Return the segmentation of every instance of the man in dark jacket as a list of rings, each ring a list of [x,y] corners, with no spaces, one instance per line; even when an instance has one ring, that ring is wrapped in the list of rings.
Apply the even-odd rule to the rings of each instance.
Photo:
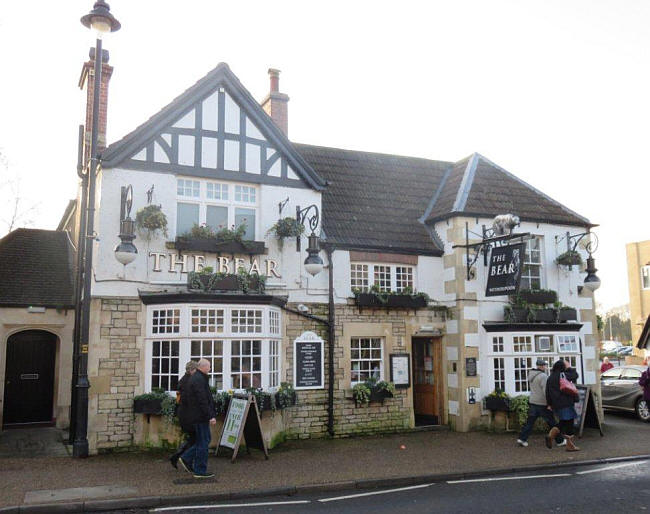
[[[546,441],[547,447],[552,448],[552,441],[560,432],[566,440],[566,451],[578,451],[579,449],[574,443],[574,420],[577,416],[574,406],[574,402],[578,401],[578,397],[569,393],[562,391],[560,387],[560,380],[562,376],[573,383],[577,382],[578,376],[577,370],[573,369],[568,361],[558,360],[553,366],[552,371],[546,383],[546,396],[547,402],[552,408],[555,414],[560,419],[559,427],[553,427],[546,437]]]
[[[182,401],[184,392],[189,382],[190,377],[197,371],[197,363],[191,360],[187,362],[185,375],[180,379],[177,386],[176,397],[177,407],[176,411],[182,431],[184,435],[185,439],[177,451],[170,457],[170,461],[173,467],[177,468],[178,459],[185,450],[195,444],[195,434],[193,426],[186,422]]]
[[[214,477],[214,473],[207,472],[208,449],[211,438],[210,425],[216,425],[216,409],[209,385],[210,362],[202,358],[198,363],[197,372],[192,375],[183,393],[181,400],[183,415],[187,424],[192,426],[195,432],[196,442],[182,454],[178,461],[185,470],[193,473],[194,478],[207,478]]]

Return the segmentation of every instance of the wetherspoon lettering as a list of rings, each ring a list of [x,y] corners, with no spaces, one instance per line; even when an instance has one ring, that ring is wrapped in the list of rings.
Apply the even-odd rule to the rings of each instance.
[[[211,266],[204,255],[180,255],[173,253],[150,252],[149,255],[152,259],[154,272],[162,272],[163,268],[170,273],[187,273],[190,271],[200,272],[204,267]],[[282,278],[277,268],[277,262],[272,259],[266,259],[262,268],[257,257],[251,260],[242,258],[232,258],[220,256],[213,261],[214,265],[213,268],[215,272],[224,273],[233,273],[242,268],[249,273],[265,274],[268,277]]]

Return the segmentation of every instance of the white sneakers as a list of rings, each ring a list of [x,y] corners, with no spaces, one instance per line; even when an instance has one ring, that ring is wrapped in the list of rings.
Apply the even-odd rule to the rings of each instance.
[[[562,446],[566,446],[567,443],[565,438],[564,440],[563,438],[562,442],[558,443],[556,443],[556,446],[560,447]]]
[[[522,447],[528,447],[528,442],[520,439],[518,439],[517,442],[518,445]],[[566,444],[565,442],[564,444]]]

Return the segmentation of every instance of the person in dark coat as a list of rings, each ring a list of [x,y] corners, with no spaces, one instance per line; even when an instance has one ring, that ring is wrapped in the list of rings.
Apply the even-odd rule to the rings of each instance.
[[[195,361],[190,360],[185,367],[186,371],[184,375],[178,382],[176,394],[177,409],[176,413],[184,436],[184,440],[176,452],[169,458],[171,463],[174,468],[177,468],[178,459],[183,452],[195,443],[195,433],[192,425],[186,423],[183,406],[183,391],[187,385],[191,376],[196,372],[197,364]]]
[[[546,437],[546,446],[551,449],[553,440],[560,432],[566,440],[566,451],[578,451],[579,449],[574,443],[574,419],[578,417],[573,404],[578,401],[578,397],[564,392],[560,389],[560,379],[564,374],[564,378],[574,383],[578,380],[578,375],[577,371],[571,367],[569,361],[559,360],[554,364],[550,375],[546,383],[546,397],[548,405],[552,408],[554,413],[559,419],[559,427],[553,427]]]
[[[216,425],[216,406],[209,385],[210,362],[202,358],[198,363],[198,369],[190,378],[186,388],[184,388],[182,400],[183,406],[183,414],[185,422],[193,427],[196,439],[194,444],[183,453],[178,461],[185,470],[193,473],[194,478],[207,478],[214,477],[214,473],[207,472],[208,449],[211,438],[210,427]]]

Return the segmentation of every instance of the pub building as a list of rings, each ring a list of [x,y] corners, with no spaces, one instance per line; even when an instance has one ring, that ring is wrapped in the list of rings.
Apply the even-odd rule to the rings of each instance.
[[[90,453],[172,440],[174,433],[159,417],[133,413],[133,397],[159,387],[173,394],[187,360],[205,358],[211,361],[210,382],[220,391],[242,391],[251,386],[273,392],[285,381],[296,388],[297,404],[262,416],[263,437],[272,445],[286,438],[335,437],[406,430],[425,425],[448,425],[457,432],[478,429],[491,421],[482,399],[497,387],[512,395],[527,394],[526,374],[537,358],[570,360],[577,367],[581,381],[598,391],[594,299],[582,265],[559,265],[555,260],[571,248],[585,259],[590,222],[479,154],[451,162],[292,143],[288,138],[288,96],[279,90],[279,71],[270,69],[270,92],[260,105],[224,62],[123,138],[105,147],[108,88],[112,67],[102,63],[99,128],[100,157],[96,185],[88,341],[80,341],[80,352],[87,352],[89,389],[87,437]],[[4,374],[2,425],[42,422],[68,427],[75,370],[73,364],[74,295],[72,289],[84,189],[80,186],[78,198],[69,204],[56,231],[16,230],[0,241],[0,372]],[[486,296],[492,254],[498,248],[517,248],[508,254],[508,277],[515,267],[521,289],[551,289],[568,309],[568,321],[532,319],[541,309],[529,310],[526,319],[513,318],[507,293]],[[394,396],[360,405],[354,401],[352,387],[372,377],[396,383]],[[499,237],[491,230],[496,215],[516,214],[521,222]],[[278,221],[293,229],[305,227],[301,234],[278,239]],[[80,87],[91,84],[93,60],[84,65]],[[86,128],[92,107],[92,89],[88,86]],[[17,408],[17,404],[42,404],[41,410]],[[81,154],[83,170],[89,160],[87,147]]]

